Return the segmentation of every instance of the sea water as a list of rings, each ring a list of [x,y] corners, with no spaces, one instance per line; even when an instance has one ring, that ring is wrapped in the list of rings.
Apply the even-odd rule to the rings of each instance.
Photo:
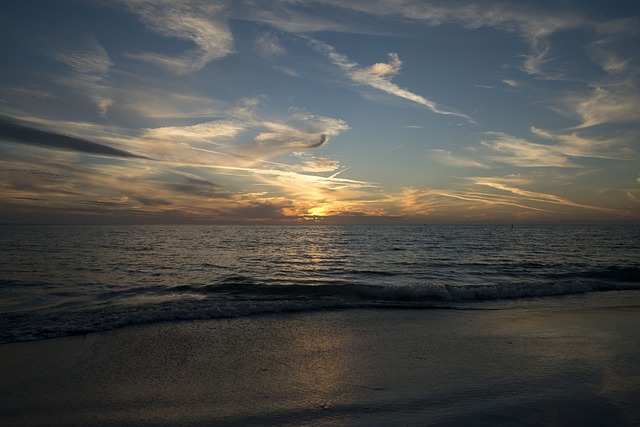
[[[359,308],[472,309],[521,307],[542,300],[560,306],[567,295],[616,295],[640,303],[640,226],[543,225],[527,226],[495,225],[444,226],[416,225],[389,226],[229,225],[134,225],[120,226],[60,225],[1,225],[0,230],[0,343],[47,338],[107,330],[129,325],[171,320],[203,319],[318,310]]]

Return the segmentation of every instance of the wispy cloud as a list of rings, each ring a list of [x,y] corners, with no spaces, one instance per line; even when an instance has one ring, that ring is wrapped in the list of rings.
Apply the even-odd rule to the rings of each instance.
[[[640,36],[640,22],[637,17],[606,19],[592,17],[568,5],[550,10],[534,4],[497,2],[487,4],[459,1],[440,3],[426,2],[418,0],[355,0],[347,3],[337,0],[330,0],[333,6],[383,17],[401,16],[413,22],[422,22],[432,26],[455,24],[467,29],[492,28],[518,36],[528,47],[528,51],[518,56],[523,59],[518,68],[530,76],[541,80],[574,79],[585,80],[564,69],[559,59],[566,55],[557,49],[555,36],[561,33],[579,33],[587,37],[584,45],[578,48],[578,53],[587,55],[609,75],[607,79],[591,79],[588,93],[580,92],[563,96],[556,110],[579,120],[578,129],[609,123],[637,121],[640,114],[637,79],[639,68],[636,57],[629,54],[628,44],[636,42]],[[437,113],[449,114],[453,111],[437,106],[433,101],[395,85],[390,81],[402,65],[399,58],[391,56],[389,62],[376,64],[370,67],[362,67],[336,51],[333,47],[317,42],[316,47],[321,50],[350,77],[353,82],[375,88],[389,94],[421,104]],[[506,79],[502,82],[512,88],[520,85],[516,79]],[[302,28],[295,31],[305,33]]]
[[[478,185],[486,186],[500,190],[520,196],[526,201],[535,202],[540,202],[554,204],[571,207],[608,212],[617,211],[614,209],[577,203],[560,196],[527,190],[511,186],[499,181],[490,179],[478,179],[474,182]]]
[[[259,36],[256,40],[256,46],[259,52],[263,57],[268,58],[274,57],[282,55],[286,52],[286,49],[284,48],[275,34],[271,32],[265,32]]]
[[[399,149],[400,149],[407,145],[405,144],[401,144],[385,151],[384,154],[388,154]]]
[[[575,131],[568,133],[559,133],[532,127],[530,132],[536,136],[543,139],[555,142],[558,151],[572,157],[587,157],[626,161],[632,160],[639,155],[635,150],[629,147],[629,143],[637,137],[632,134],[628,135],[622,132],[615,136],[610,136],[606,138],[599,138],[592,136],[584,135],[585,131],[579,132]]]
[[[610,75],[618,75],[631,68],[635,58],[629,55],[629,50],[616,52],[616,46],[626,46],[633,39],[637,45],[640,23],[637,17],[632,17],[613,19],[601,19],[588,16],[585,11],[567,4],[553,9],[541,7],[536,3],[506,2],[469,2],[465,1],[429,2],[418,0],[354,0],[347,3],[339,0],[331,0],[330,3],[339,7],[384,17],[394,17],[399,16],[414,22],[423,22],[431,26],[454,24],[468,29],[491,28],[519,36],[528,46],[528,50],[517,57],[522,59],[518,68],[531,77],[544,80],[570,79],[574,78],[568,70],[562,69],[562,63],[557,59],[562,58],[563,53],[556,50],[556,35],[573,31],[581,33],[580,37],[597,37],[583,47],[584,51]],[[510,86],[515,86],[516,80],[511,79],[502,81]]]
[[[593,61],[599,64],[603,70],[612,75],[619,75],[629,71],[633,72],[637,72],[637,59],[635,56],[629,57],[628,53],[624,53],[617,50],[619,46],[625,46],[627,42],[637,39],[640,35],[640,22],[638,17],[628,17],[601,22],[597,24],[596,29],[599,37],[587,45],[587,51]]]
[[[214,164],[226,163],[232,166],[242,166],[259,163],[272,166],[277,164],[266,159],[285,153],[315,149],[327,144],[331,138],[349,129],[348,125],[342,120],[296,111],[274,116],[273,112],[269,113],[270,118],[265,118],[257,104],[249,102],[249,105],[240,104],[233,108],[227,109],[222,118],[186,126],[165,126],[145,129],[139,134],[122,138],[122,142],[135,144],[153,153],[155,158],[177,161],[200,163],[203,157],[208,158]]]
[[[233,1],[236,13],[235,15],[247,20],[258,22],[274,27],[284,32],[298,34],[306,34],[321,31],[355,32],[359,31],[353,27],[353,22],[340,15],[334,15],[329,17],[320,13],[308,13],[309,9],[306,6],[313,6],[313,2],[304,1],[300,2],[280,1],[261,2],[259,7],[251,0],[247,2]]]
[[[628,199],[635,204],[639,206],[640,206],[640,197],[637,196],[633,194],[629,191],[626,191],[625,193]]]
[[[531,142],[525,139],[500,132],[490,132],[486,134],[492,139],[482,140],[483,145],[489,148],[496,153],[491,157],[494,161],[521,167],[577,167],[560,149],[553,145],[545,145]]]
[[[472,159],[461,157],[455,156],[449,151],[441,149],[434,149],[430,151],[431,155],[439,162],[450,166],[457,167],[469,167],[484,168],[488,168],[488,166],[482,163]]]
[[[251,157],[262,158],[268,157],[289,151],[317,148],[327,143],[330,137],[337,135],[349,129],[348,125],[342,120],[308,114],[302,113],[295,113],[278,122],[259,120],[253,124],[260,131],[253,139],[252,143],[245,144],[240,148],[232,151],[233,153]]]
[[[334,159],[315,155],[308,152],[295,152],[291,154],[303,162],[296,164],[291,167],[295,171],[303,173],[313,173],[334,172],[339,168],[340,164],[338,160]],[[336,177],[337,173],[331,176]]]
[[[296,78],[301,76],[299,72],[291,68],[279,66],[275,66],[274,68],[279,71],[291,77],[296,77]]]
[[[95,78],[100,79],[106,75],[113,64],[110,60],[107,52],[94,37],[86,37],[82,46],[66,50],[62,50],[52,53],[55,58],[66,64],[79,74],[85,76],[89,79]]]
[[[482,192],[472,188],[454,189],[429,189],[407,188],[400,193],[392,197],[394,204],[399,207],[398,213],[410,218],[415,217],[428,219],[430,221],[449,222],[451,217],[455,217],[463,221],[503,221],[508,218],[512,220],[516,217],[528,217],[546,215],[553,216],[562,215],[562,213],[554,210],[525,203],[517,197],[506,196],[494,193]]]
[[[626,162],[631,161],[636,161],[640,155],[634,147],[634,141],[638,133],[628,132],[620,132],[613,136],[603,137],[586,130],[574,130],[570,132],[560,132],[531,127],[530,131],[525,137],[512,135],[502,132],[487,132],[482,135],[480,146],[474,149],[474,158],[461,157],[454,155],[449,150],[438,149],[430,151],[433,158],[442,163],[458,167],[481,167],[488,168],[504,165],[521,168],[586,168],[590,163],[584,159],[603,159]],[[579,172],[572,171],[574,177]]]
[[[520,176],[506,176],[504,177],[468,178],[465,183],[445,188],[422,189],[418,188],[406,188],[401,192],[389,196],[392,205],[386,205],[388,214],[402,215],[408,217],[426,218],[430,221],[447,222],[452,216],[459,220],[478,221],[507,221],[520,220],[535,221],[556,220],[570,217],[578,212],[584,218],[616,218],[629,213],[623,210],[576,202],[568,198],[538,191],[526,190],[527,186],[535,185],[532,179]]]
[[[120,92],[118,101],[118,109],[128,115],[143,119],[164,122],[168,120],[185,119],[197,120],[220,116],[226,111],[236,107],[225,102],[206,96],[172,90],[163,87],[147,86],[142,81],[140,84]]]
[[[547,70],[550,36],[559,31],[579,27],[588,23],[583,17],[570,11],[561,14],[542,12],[533,5],[513,3],[496,3],[492,5],[469,2],[456,2],[436,3],[417,0],[402,0],[352,1],[347,4],[338,0],[333,0],[334,5],[382,16],[402,16],[407,19],[421,21],[433,26],[448,24],[457,24],[469,29],[487,27],[518,34],[529,43],[530,52],[524,55],[522,68],[525,72],[545,77],[553,77],[557,72]]]
[[[392,78],[400,72],[402,62],[396,53],[389,53],[389,63],[380,62],[364,68],[344,55],[338,52],[334,47],[315,39],[308,38],[312,46],[327,56],[329,60],[340,68],[351,81],[357,84],[374,88],[390,95],[404,99],[423,106],[437,114],[457,116],[471,121],[470,116],[447,109],[424,97],[402,88],[391,82]]]
[[[591,93],[585,96],[581,95],[568,96],[558,110],[568,115],[573,115],[579,117],[580,123],[576,128],[586,128],[602,124],[609,123],[631,122],[640,120],[640,98],[637,85],[629,81],[605,87],[597,85],[593,87]]]
[[[146,0],[136,0],[124,3],[131,11],[137,14],[145,25],[159,34],[193,42],[196,47],[175,56],[155,52],[129,53],[130,57],[154,63],[166,67],[179,74],[185,74],[200,70],[210,62],[224,57],[233,52],[233,37],[224,16],[225,8],[224,3],[198,2],[161,2]]]
[[[184,143],[201,143],[214,144],[221,140],[232,138],[245,130],[246,126],[238,122],[227,120],[221,120],[217,121],[211,121],[189,126],[158,127],[146,129],[143,135],[144,138],[155,140],[167,140]]]
[[[73,78],[67,81],[63,80],[67,85],[75,90],[79,88],[83,90],[97,106],[100,113],[104,116],[113,102],[111,91],[107,81],[110,68],[114,65],[111,61],[107,52],[101,44],[92,36],[86,36],[79,39],[76,46],[71,46],[52,50],[52,56],[57,60],[69,66],[73,72]]]

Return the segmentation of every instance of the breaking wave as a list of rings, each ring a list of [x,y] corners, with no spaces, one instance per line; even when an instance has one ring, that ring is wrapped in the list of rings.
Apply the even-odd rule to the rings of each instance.
[[[17,312],[0,314],[0,322],[4,327],[0,334],[0,343],[35,340],[110,330],[126,326],[169,321],[216,319],[272,314],[360,308],[379,309],[383,308],[428,309],[465,309],[465,303],[472,302],[559,296],[595,292],[640,290],[637,268],[615,268],[587,274],[580,279],[567,279],[546,283],[520,283],[492,285],[454,285],[440,284],[390,285],[338,284],[306,285],[288,285],[258,284],[246,278],[234,277],[242,280],[243,284],[233,283],[233,280],[211,285],[184,285],[172,287],[149,287],[136,293],[147,295],[133,303],[123,296],[125,302],[97,308],[40,312]]]

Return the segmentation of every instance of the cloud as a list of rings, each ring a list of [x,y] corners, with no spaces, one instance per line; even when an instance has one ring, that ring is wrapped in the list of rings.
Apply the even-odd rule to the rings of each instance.
[[[459,221],[498,221],[513,220],[514,216],[532,215],[552,215],[557,216],[560,212],[533,205],[522,200],[518,197],[479,191],[473,188],[426,189],[406,188],[400,193],[392,196],[393,204],[399,208],[390,212],[392,213],[409,217],[420,217],[430,221],[449,223],[455,217]]]
[[[446,24],[457,24],[468,29],[476,29],[484,27],[494,28],[507,32],[519,34],[530,45],[530,53],[523,55],[525,59],[521,68],[526,72],[544,77],[553,77],[555,73],[549,74],[545,67],[548,63],[549,39],[551,35],[559,31],[588,25],[589,21],[573,11],[566,11],[562,13],[551,13],[539,10],[533,5],[514,3],[496,3],[492,4],[468,2],[447,2],[439,3],[410,0],[393,1],[385,0],[370,1],[366,0],[356,0],[346,3],[339,0],[333,0],[332,3],[337,6],[385,17],[398,16],[415,21],[421,21],[432,26],[440,26]]]
[[[186,194],[210,199],[229,198],[233,195],[230,192],[226,191],[220,186],[207,180],[187,175],[182,182],[175,182],[167,184],[166,187],[171,190],[182,194]]]
[[[490,179],[478,179],[474,182],[478,185],[486,186],[514,194],[523,197],[525,201],[540,202],[580,208],[608,212],[613,212],[617,209],[606,208],[577,203],[562,197],[556,195],[530,191],[515,187]]]
[[[621,210],[575,202],[565,197],[538,191],[527,190],[523,188],[533,183],[532,178],[516,175],[500,177],[471,177],[466,179],[467,183],[455,185],[451,184],[444,188],[419,189],[410,187],[404,189],[399,193],[388,195],[388,202],[382,202],[387,208],[387,212],[392,215],[402,215],[409,218],[421,217],[428,221],[439,222],[449,222],[453,217],[460,221],[505,221],[524,220],[533,221],[561,219],[576,215],[581,218],[616,218],[627,213]]]
[[[407,145],[405,144],[404,143],[397,146],[391,148],[385,151],[384,154],[388,154],[394,151],[404,147]]]
[[[294,152],[293,155],[301,160],[302,163],[293,166],[292,170],[303,173],[311,173],[334,172],[339,168],[339,163],[337,160],[319,156],[313,155],[307,152]]]
[[[625,193],[629,201],[633,202],[635,204],[640,205],[640,198],[629,191],[626,191]],[[640,178],[639,179],[640,181]]]
[[[130,89],[120,93],[118,108],[129,116],[139,116],[146,119],[160,120],[165,121],[169,119],[189,119],[208,118],[221,115],[232,106],[219,100],[204,96],[187,93],[182,93],[156,87],[148,87],[141,81]]]
[[[127,209],[132,207],[129,198],[123,197],[136,192],[156,195],[160,193],[157,188],[151,189],[148,183],[149,170],[155,168],[155,162],[142,162],[133,167],[139,159],[130,158],[125,162],[77,155],[84,152],[64,149],[51,151],[37,150],[20,150],[20,154],[4,156],[0,161],[0,179],[5,189],[0,196],[3,206],[6,200],[14,206],[7,208],[30,213],[40,212],[40,220],[48,221],[58,213],[64,215],[76,212],[91,216],[103,214],[106,210]],[[99,156],[103,157],[104,147],[98,147]],[[115,157],[108,149],[108,156],[118,158],[118,152]],[[88,145],[90,149],[97,147]],[[81,143],[86,146],[86,140]],[[136,212],[129,211],[128,215]]]
[[[286,209],[290,209],[292,206],[291,202],[277,204],[264,201],[259,203],[247,204],[239,207],[234,210],[236,214],[242,218],[257,219],[257,220],[274,219],[284,219],[287,217],[286,213]]]
[[[558,68],[558,55],[554,54],[555,35],[561,32],[580,31],[580,38],[597,36],[599,38],[586,46],[587,54],[609,74],[618,74],[630,68],[636,56],[629,56],[628,52],[616,52],[614,47],[635,42],[640,32],[640,23],[637,17],[629,17],[614,19],[593,18],[586,14],[584,9],[567,3],[553,8],[541,6],[534,2],[474,2],[464,1],[428,2],[420,0],[354,0],[347,2],[339,0],[328,0],[333,6],[386,18],[401,18],[434,26],[453,24],[471,30],[482,28],[491,28],[519,36],[528,46],[528,51],[518,57],[522,59],[519,69],[531,76],[540,79],[566,79],[571,77]]]
[[[261,56],[268,58],[283,55],[286,51],[275,34],[270,32],[266,32],[256,39],[256,46]]]
[[[300,77],[300,73],[293,69],[285,67],[280,66],[276,66],[273,68],[291,77],[296,77],[296,78]]]
[[[637,135],[632,133],[627,134],[621,132],[616,137],[610,136],[604,139],[593,136],[582,135],[578,132],[566,133],[558,133],[533,127],[532,126],[531,133],[540,138],[556,142],[556,147],[558,151],[572,157],[586,157],[607,159],[623,161],[633,160],[638,154],[628,146],[635,142]]]
[[[100,79],[107,74],[113,64],[110,60],[107,52],[94,37],[88,37],[85,41],[84,45],[76,49],[54,52],[53,55],[56,59],[66,64],[76,72],[81,75],[86,76],[90,79],[95,78]]]
[[[217,176],[232,177],[241,177],[245,183],[247,178],[255,180],[251,187],[264,189],[258,193],[233,194],[232,198],[219,203],[228,214],[257,218],[260,211],[257,207],[278,206],[281,219],[293,220],[309,216],[334,214],[357,211],[362,211],[363,207],[381,197],[370,191],[377,186],[372,183],[335,177],[337,173],[329,177],[314,175],[322,169],[338,166],[330,162],[326,166],[322,166],[323,160],[314,156],[304,155],[316,163],[313,168],[302,173],[298,165],[270,164],[262,163],[249,167],[207,164],[190,166],[202,170],[213,170]]]
[[[259,134],[254,140],[263,146],[279,146],[288,149],[316,148],[325,144],[328,140],[327,134],[314,135],[311,139],[309,135],[290,128],[280,127],[280,125],[275,129],[275,124],[269,124],[270,128],[274,129],[276,132],[264,132]]]
[[[78,138],[41,130],[31,127],[19,124],[10,120],[0,118],[0,137],[12,142],[44,147],[46,148],[73,151],[96,155],[109,156],[127,158],[148,158],[144,156],[131,153],[127,151],[114,148],[107,145],[94,142],[84,139]]]
[[[632,59],[621,55],[618,53],[611,50],[607,47],[613,41],[609,40],[598,40],[589,44],[588,49],[590,58],[601,67],[604,71],[610,75],[619,75],[627,71],[632,64]]]
[[[264,158],[290,151],[317,148],[326,144],[331,136],[337,135],[349,129],[348,125],[342,120],[302,113],[295,113],[277,122],[256,120],[253,125],[259,131],[251,144],[247,144],[237,150],[232,150],[233,154],[256,158]]]
[[[638,153],[634,147],[637,133],[631,132],[619,132],[612,136],[603,138],[584,130],[568,133],[560,133],[532,127],[530,131],[532,136],[546,143],[533,142],[525,138],[513,136],[502,132],[487,132],[484,136],[489,137],[481,141],[482,146],[489,148],[492,153],[485,155],[485,159],[518,167],[554,167],[575,168],[580,167],[579,158],[594,158],[621,161],[633,161],[637,159]]]
[[[79,88],[85,91],[98,108],[100,113],[104,116],[113,104],[113,98],[107,80],[110,69],[114,65],[111,61],[107,52],[101,44],[92,36],[90,37],[80,37],[77,41],[77,45],[61,49],[54,49],[51,55],[57,60],[67,65],[73,70],[74,78],[70,80],[61,79],[67,85],[75,89]]]
[[[159,34],[193,42],[196,47],[175,56],[152,52],[130,53],[130,57],[154,63],[170,69],[178,74],[186,74],[200,70],[210,62],[224,57],[233,52],[233,37],[224,17],[225,7],[222,3],[200,2],[162,2],[147,0],[132,0],[124,3],[128,9],[137,14],[146,26]]]
[[[288,152],[314,149],[326,145],[330,139],[349,129],[348,125],[342,120],[310,114],[300,109],[290,109],[285,112],[278,112],[263,104],[263,98],[242,99],[232,104],[198,97],[186,97],[185,103],[194,102],[196,107],[209,104],[218,119],[212,120],[207,117],[199,123],[197,114],[182,116],[179,111],[175,117],[161,105],[157,110],[149,113],[154,119],[165,118],[158,122],[197,123],[185,125],[147,127],[138,129],[108,129],[105,133],[94,125],[79,129],[77,124],[66,122],[42,122],[46,126],[61,129],[73,128],[76,135],[94,135],[99,141],[126,146],[133,146],[157,160],[169,161],[186,165],[202,163],[204,159],[213,164],[228,164],[232,166],[244,166],[257,163],[276,164],[265,159]],[[176,100],[180,97],[166,93],[167,100]],[[151,100],[162,99],[160,93],[152,95]]]
[[[268,161],[271,157],[288,152],[316,149],[327,144],[331,138],[349,129],[348,125],[342,120],[295,111],[280,116],[272,111],[264,113],[258,103],[248,101],[239,103],[235,108],[230,107],[220,114],[225,118],[186,126],[165,126],[143,129],[140,134],[124,137],[120,141],[124,143],[135,143],[138,148],[143,147],[157,159],[187,164],[200,164],[205,159],[213,164],[226,164],[230,166],[245,166],[253,164],[262,164],[268,167],[276,166],[291,170],[292,166]],[[267,120],[264,115],[271,116]]]
[[[513,136],[500,132],[488,132],[486,136],[490,136],[493,140],[485,140],[480,143],[498,153],[491,158],[499,162],[521,167],[576,167],[563,152],[553,145],[546,145],[534,143],[522,138]]]
[[[625,82],[616,85],[612,85],[605,87],[597,85],[593,87],[591,94],[587,96],[571,96],[567,98],[561,108],[561,112],[577,115],[582,122],[575,128],[586,128],[606,123],[637,122],[640,118],[640,96],[636,85],[629,82]]]
[[[346,56],[336,51],[334,47],[315,39],[307,38],[314,48],[326,55],[329,60],[336,65],[355,83],[361,85],[368,86],[386,93],[415,103],[423,106],[435,113],[445,115],[452,115],[471,120],[469,116],[443,108],[436,103],[420,95],[411,92],[398,86],[391,82],[391,78],[398,74],[401,68],[402,63],[396,53],[389,53],[389,63],[377,63],[371,66],[364,68],[360,67],[356,62],[352,61]]]
[[[288,33],[304,34],[321,31],[354,32],[358,32],[353,26],[353,22],[347,19],[342,14],[327,15],[319,13],[309,13],[307,6],[309,6],[306,1],[301,2],[279,1],[260,2],[259,7],[251,0],[247,2],[236,1],[232,4],[235,6],[235,16],[247,20],[263,23]]]
[[[402,66],[402,62],[397,54],[398,53],[389,53],[389,63],[378,63],[366,68],[354,71],[352,75],[355,80],[361,80],[365,82],[375,78],[388,79],[398,74]]]
[[[240,148],[229,153],[249,160],[257,160],[274,156],[289,151],[295,150],[317,148],[325,144],[328,140],[327,134],[315,135],[310,135],[299,132],[295,130],[285,129],[281,129],[277,132],[265,132],[258,135],[255,139],[255,143],[245,145]]]
[[[314,189],[319,188],[323,190],[340,190],[346,188],[376,188],[377,184],[369,182],[335,177],[335,174],[329,177],[320,176],[306,173],[300,173],[295,171],[290,167],[285,169],[250,167],[242,167],[222,165],[203,165],[193,165],[195,166],[234,173],[243,176],[252,176],[265,179],[262,181],[269,185],[278,186],[287,194],[293,194],[304,199],[309,199]]]
[[[158,127],[146,129],[143,134],[144,138],[155,140],[171,140],[179,142],[187,142],[214,143],[219,139],[226,139],[233,138],[246,129],[246,126],[240,123],[228,120],[220,120],[218,121],[211,121],[189,126]]]
[[[430,151],[433,157],[438,161],[444,164],[455,167],[467,167],[488,168],[488,166],[481,163],[475,160],[471,159],[458,157],[453,155],[450,151],[439,149],[434,149]]]
[[[518,36],[527,44],[529,51],[518,57],[523,58],[519,68],[534,78],[552,80],[573,78],[566,70],[561,70],[557,59],[564,56],[562,52],[556,51],[556,34],[563,32],[591,38],[582,48],[586,54],[608,74],[611,79],[592,83],[590,94],[575,94],[564,97],[556,110],[579,120],[581,128],[607,123],[638,120],[640,115],[637,80],[638,68],[635,56],[629,53],[629,46],[636,42],[640,34],[638,18],[605,19],[591,17],[581,10],[566,4],[551,10],[534,4],[497,2],[486,4],[460,1],[442,2],[426,2],[418,0],[354,0],[346,3],[339,0],[330,0],[326,3],[338,8],[386,18],[399,16],[414,22],[421,22],[431,26],[455,24],[467,29],[492,28]],[[391,54],[389,62],[382,62],[369,67],[362,67],[337,51],[332,47],[316,40],[314,46],[321,51],[349,77],[353,83],[374,88],[388,94],[420,104],[439,114],[453,114],[469,119],[464,115],[440,107],[433,101],[395,85],[392,80],[403,64],[395,54]],[[317,27],[301,27],[287,30],[307,34]],[[518,87],[518,81],[506,78],[503,83],[511,87]]]
[[[616,19],[599,23],[596,27],[597,33],[600,38],[590,43],[587,47],[589,55],[593,61],[600,65],[603,70],[611,75],[618,75],[629,71],[633,72],[635,57],[630,57],[621,52],[616,52],[617,46],[625,46],[626,42],[633,41],[637,43],[637,39],[640,35],[640,20],[636,17],[628,17],[626,18]]]

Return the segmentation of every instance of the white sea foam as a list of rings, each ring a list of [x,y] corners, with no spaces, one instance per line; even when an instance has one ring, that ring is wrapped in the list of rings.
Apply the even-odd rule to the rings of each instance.
[[[547,283],[535,283],[461,286],[437,284],[398,286],[388,286],[372,288],[371,294],[384,299],[395,300],[428,301],[428,300],[451,301],[488,300],[554,296],[576,294],[600,291],[631,290],[640,289],[640,284],[634,283],[608,283],[592,281],[576,281],[570,281]]]

